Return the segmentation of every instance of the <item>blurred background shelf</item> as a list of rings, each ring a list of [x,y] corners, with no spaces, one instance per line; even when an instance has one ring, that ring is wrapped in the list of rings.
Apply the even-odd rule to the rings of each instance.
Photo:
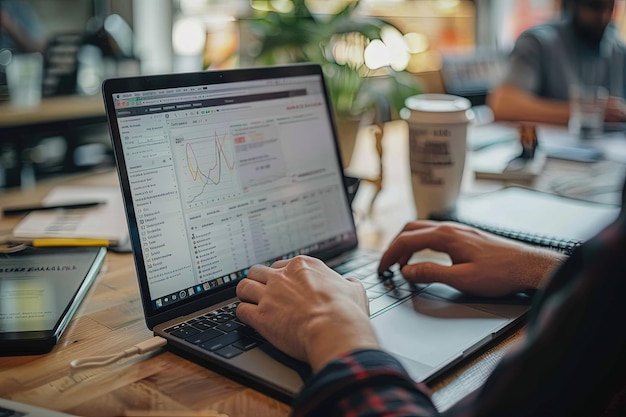
[[[70,95],[72,96],[51,97],[43,99],[39,106],[31,108],[13,108],[8,102],[0,104],[0,129],[12,128],[34,124],[82,120],[105,121],[105,115],[103,102],[100,96],[86,96]]]
[[[106,125],[106,119],[102,99],[97,96],[74,96],[67,96],[44,98],[37,107],[18,109],[14,108],[8,103],[0,103],[0,186],[5,188],[32,186],[39,178],[91,169],[99,166],[112,164],[110,142]]]

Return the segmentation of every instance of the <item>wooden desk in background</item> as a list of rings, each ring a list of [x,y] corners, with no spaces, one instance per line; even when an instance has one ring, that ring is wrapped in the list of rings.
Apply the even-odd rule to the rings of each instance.
[[[23,109],[14,109],[8,102],[0,105],[0,128],[8,127],[25,126],[36,124],[94,118],[102,118],[104,115],[104,106],[101,96],[76,96],[68,96],[43,99],[38,107]]]
[[[43,138],[55,136],[60,136],[64,138],[67,146],[66,156],[61,170],[67,172],[74,170],[73,151],[79,144],[82,131],[89,127],[99,126],[106,135],[106,119],[103,102],[101,96],[80,96],[76,95],[43,99],[38,107],[22,109],[15,109],[8,103],[0,104],[0,148],[3,158],[2,167],[5,171],[4,187],[22,186],[21,176],[25,164],[32,162],[27,150],[33,147]]]

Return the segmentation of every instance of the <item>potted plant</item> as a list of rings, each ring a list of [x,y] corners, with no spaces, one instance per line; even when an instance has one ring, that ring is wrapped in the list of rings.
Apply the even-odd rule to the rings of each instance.
[[[317,62],[322,66],[335,115],[345,166],[349,163],[360,122],[366,114],[373,115],[379,123],[395,118],[407,97],[422,92],[418,80],[407,71],[395,70],[389,65],[372,65],[367,59],[368,47],[379,46],[385,30],[395,30],[401,38],[400,32],[391,24],[381,18],[358,15],[357,10],[359,0],[351,1],[338,12],[327,14],[315,14],[308,8],[306,0],[292,0],[290,11],[257,11],[246,21],[250,39],[242,43],[246,53],[256,64],[271,65],[298,62]]]

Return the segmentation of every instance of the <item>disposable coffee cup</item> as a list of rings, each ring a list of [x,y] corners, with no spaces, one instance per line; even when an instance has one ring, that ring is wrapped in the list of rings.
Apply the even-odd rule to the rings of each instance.
[[[6,68],[6,75],[11,107],[18,108],[29,108],[38,106],[41,100],[42,92],[42,84],[43,56],[39,53],[29,53],[27,54],[16,54],[12,56],[11,60]]]
[[[409,152],[412,189],[418,219],[429,219],[433,213],[439,213],[454,209],[460,192],[466,157],[468,124],[474,119],[469,100],[457,96],[445,94],[422,94],[407,98],[401,116],[407,121],[409,129]]]

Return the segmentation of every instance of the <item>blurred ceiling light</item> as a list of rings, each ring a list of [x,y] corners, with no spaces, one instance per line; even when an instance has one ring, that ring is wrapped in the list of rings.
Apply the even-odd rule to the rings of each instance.
[[[424,34],[412,32],[404,35],[404,39],[407,45],[408,49],[411,54],[421,53],[427,50],[429,46],[428,38]]]
[[[398,71],[404,71],[407,67],[410,61],[410,54],[405,50],[401,52],[395,52],[391,51],[390,56],[390,65],[393,70]]]
[[[407,48],[401,32],[394,27],[388,25],[383,27],[382,26],[380,34],[381,39],[388,47],[393,48]]]
[[[395,71],[403,71],[407,67],[410,57],[408,47],[401,32],[392,26],[386,26],[381,29],[381,37],[382,41],[388,50],[389,64]]]
[[[205,43],[206,31],[204,23],[199,18],[187,17],[178,20],[174,23],[172,31],[172,39],[174,52],[178,55],[196,55],[202,53]]]
[[[116,14],[111,14],[106,17],[104,21],[104,28],[114,39],[122,53],[126,56],[133,56],[133,31],[126,21],[120,16]]]
[[[104,27],[107,31],[111,32],[115,32],[123,28],[125,22],[121,16],[114,14],[108,16],[107,17],[104,23]]]
[[[364,55],[365,65],[369,68],[373,70],[381,68],[390,64],[389,50],[385,44],[380,39],[372,40],[365,50]]]

